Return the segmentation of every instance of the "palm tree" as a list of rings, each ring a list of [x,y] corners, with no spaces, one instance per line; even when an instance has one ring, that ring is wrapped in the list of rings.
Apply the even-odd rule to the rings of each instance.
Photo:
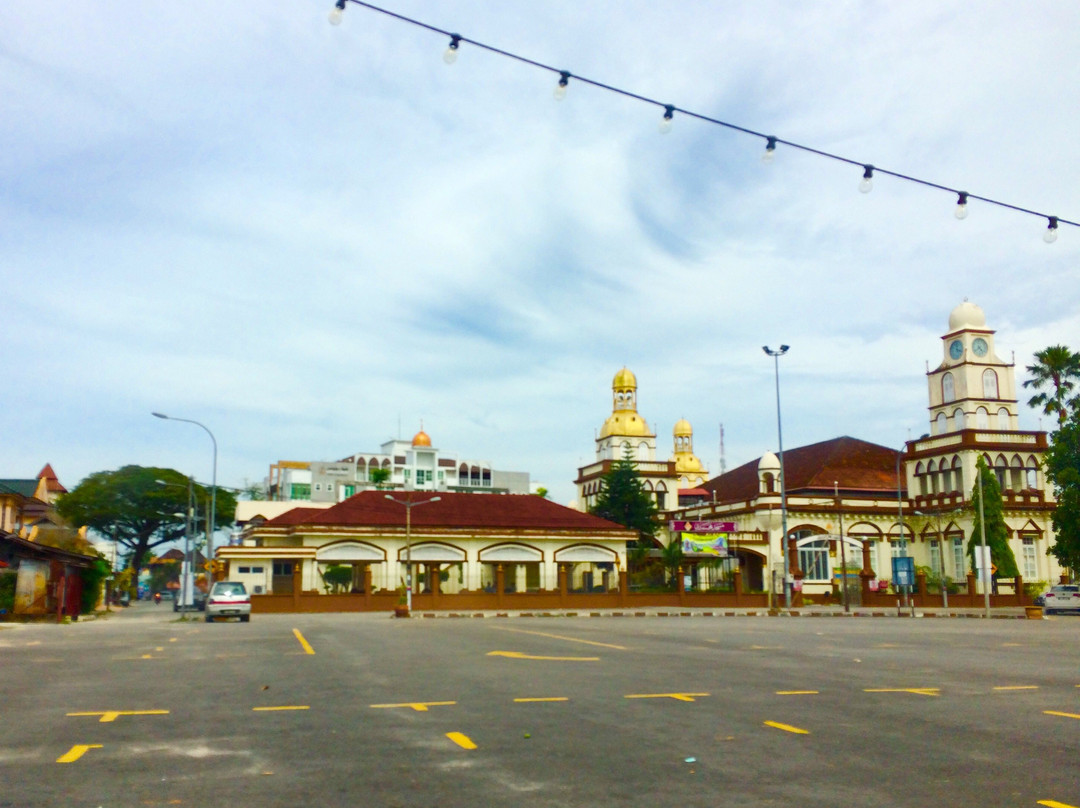
[[[1080,400],[1073,392],[1080,377],[1080,353],[1072,352],[1064,345],[1054,345],[1035,353],[1036,362],[1025,369],[1032,376],[1022,384],[1026,388],[1033,388],[1039,392],[1028,400],[1028,404],[1033,407],[1041,407],[1043,412],[1048,415],[1057,414],[1060,424],[1064,424],[1070,411],[1078,407]]]

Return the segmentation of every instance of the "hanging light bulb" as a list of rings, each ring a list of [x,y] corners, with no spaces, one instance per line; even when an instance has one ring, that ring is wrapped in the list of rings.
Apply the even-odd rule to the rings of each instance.
[[[1058,218],[1052,216],[1048,218],[1048,225],[1047,229],[1043,234],[1043,241],[1049,244],[1053,243],[1057,240],[1058,234]]]
[[[957,219],[962,220],[968,216],[968,209],[967,204],[968,196],[968,192],[959,192],[957,204],[954,214]]]
[[[448,64],[453,64],[457,60],[459,44],[461,39],[460,35],[453,34],[451,36],[451,40],[446,50],[443,55],[444,62]]]
[[[659,132],[663,134],[670,132],[673,124],[674,105],[664,105],[665,111],[662,119],[659,125]]]
[[[560,71],[560,78],[554,92],[554,98],[557,100],[563,100],[567,94],[569,78],[572,76],[568,71]]]
[[[329,13],[328,17],[330,24],[337,26],[341,24],[345,7],[346,0],[337,0],[334,8]]]
[[[763,163],[772,163],[774,158],[776,147],[776,137],[769,136],[767,139],[766,148],[761,158]]]
[[[862,193],[869,193],[873,187],[873,175],[874,167],[871,165],[865,165],[863,177],[858,186],[859,191]]]

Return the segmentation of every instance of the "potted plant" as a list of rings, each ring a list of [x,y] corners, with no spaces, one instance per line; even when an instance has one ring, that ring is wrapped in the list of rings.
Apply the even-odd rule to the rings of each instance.
[[[400,618],[406,618],[410,616],[409,608],[408,607],[405,587],[402,585],[397,588],[398,600],[394,610],[394,616]]]

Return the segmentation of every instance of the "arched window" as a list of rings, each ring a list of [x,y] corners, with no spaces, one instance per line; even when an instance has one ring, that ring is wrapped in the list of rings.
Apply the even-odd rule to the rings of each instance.
[[[1008,486],[1011,490],[1018,491],[1024,489],[1023,480],[1023,464],[1021,459],[1018,455],[1014,455],[1010,462],[1009,475],[1009,482]]]
[[[927,492],[925,486],[923,477],[925,473],[924,467],[921,461],[916,465],[915,474],[915,488],[914,495],[919,496]]]
[[[1007,409],[1003,408],[1000,408],[997,413],[997,428],[1002,431],[1006,431],[1009,430],[1011,425],[1010,420],[1010,415]]]
[[[943,434],[948,431],[947,426],[947,417],[944,412],[940,412],[936,417],[935,422],[935,434]]]
[[[829,550],[830,542],[827,538],[797,540],[799,567],[804,574],[804,580],[808,582],[826,582],[831,580]]]
[[[776,479],[772,472],[765,472],[762,477],[763,485],[763,493],[770,494],[775,492]]]
[[[998,455],[998,456],[994,464],[994,473],[1000,488],[1003,492],[1006,488],[1007,463],[1003,455]]]
[[[966,427],[966,423],[965,415],[963,409],[958,408],[953,412],[954,429],[958,431]]]
[[[989,429],[989,415],[986,408],[979,406],[976,411],[976,429]]]
[[[962,464],[959,457],[954,457],[952,462],[953,476],[953,486],[952,491],[957,493],[964,490]]]
[[[955,401],[955,388],[954,379],[951,373],[945,373],[942,378],[942,399],[944,403]]]
[[[641,441],[637,448],[637,456],[639,460],[649,460],[649,448],[647,442]]]
[[[656,487],[655,495],[658,509],[664,510],[666,506],[666,495],[667,491],[666,486],[663,482],[659,482]]]
[[[1038,489],[1038,467],[1037,462],[1034,456],[1029,456],[1025,465],[1026,487],[1029,489]]]
[[[983,398],[990,399],[998,399],[998,380],[997,375],[994,370],[988,368],[982,373]]]

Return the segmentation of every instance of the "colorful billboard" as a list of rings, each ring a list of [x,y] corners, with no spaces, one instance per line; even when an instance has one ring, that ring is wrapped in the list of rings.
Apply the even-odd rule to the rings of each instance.
[[[682,549],[685,554],[704,555],[713,556],[719,558],[730,556],[728,543],[729,533],[681,533],[681,534]]]

